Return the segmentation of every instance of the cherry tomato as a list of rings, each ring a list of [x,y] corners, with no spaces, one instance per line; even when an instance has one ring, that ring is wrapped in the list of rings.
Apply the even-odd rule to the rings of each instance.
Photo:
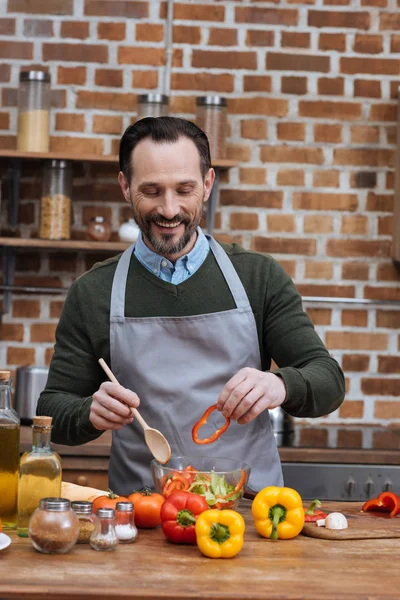
[[[138,528],[154,528],[161,524],[161,520],[160,511],[165,499],[162,495],[145,489],[145,490],[138,492],[134,492],[127,497],[134,504],[134,515],[135,523]]]

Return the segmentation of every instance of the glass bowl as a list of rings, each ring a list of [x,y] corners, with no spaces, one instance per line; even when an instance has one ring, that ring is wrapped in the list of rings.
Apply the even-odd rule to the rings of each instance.
[[[226,509],[236,509],[244,493],[250,474],[251,468],[247,463],[230,459],[210,457],[175,456],[171,458],[167,464],[163,465],[155,460],[151,462],[152,475],[156,492],[168,497],[174,491],[184,490],[202,495],[206,498],[209,508]]]

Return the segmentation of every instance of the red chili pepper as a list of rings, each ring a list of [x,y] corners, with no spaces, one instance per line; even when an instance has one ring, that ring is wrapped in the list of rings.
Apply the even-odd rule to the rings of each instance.
[[[394,517],[398,514],[400,514],[400,497],[396,494],[392,492],[383,492],[375,498],[369,500],[365,502],[361,510],[364,512],[370,511],[375,512],[390,512],[390,517]]]
[[[321,503],[318,499],[314,499],[311,503],[307,510],[305,510],[305,522],[315,522],[320,519],[325,519],[328,515],[324,512],[315,508],[316,507],[321,507]]]
[[[195,443],[200,444],[209,444],[217,440],[228,428],[230,424],[230,418],[226,416],[226,421],[224,425],[213,433],[209,438],[199,439],[198,434],[200,428],[207,423],[209,417],[212,412],[218,408],[216,404],[209,407],[202,416],[195,424],[192,429],[192,438]]]
[[[183,491],[181,492],[176,492],[167,498],[162,506],[161,511],[162,530],[167,539],[175,543],[192,544],[196,544],[196,537],[195,526],[197,518],[200,514],[208,509],[208,504],[204,497],[190,492]]]

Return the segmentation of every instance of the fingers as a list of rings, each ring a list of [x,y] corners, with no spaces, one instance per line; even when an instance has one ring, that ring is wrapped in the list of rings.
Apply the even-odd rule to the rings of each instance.
[[[131,407],[137,407],[140,402],[138,396],[133,392],[118,384],[110,382],[103,382],[98,391],[93,394],[93,400],[91,406],[89,419],[96,428],[100,430],[119,429],[125,425],[132,422],[133,418]]]

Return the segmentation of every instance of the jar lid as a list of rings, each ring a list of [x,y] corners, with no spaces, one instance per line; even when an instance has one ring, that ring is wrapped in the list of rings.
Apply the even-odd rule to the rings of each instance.
[[[32,70],[28,71],[24,71],[20,72],[20,78],[19,76],[20,81],[39,81],[50,82],[51,78],[49,73],[43,71],[39,71]]]
[[[58,512],[65,511],[70,509],[70,500],[63,498],[51,497],[46,498],[42,498],[39,503],[39,507],[46,510],[51,511]]]
[[[115,513],[114,509],[108,508],[99,508],[96,513],[98,517],[103,518],[110,519],[114,518],[115,514]]]
[[[0,372],[0,380],[9,380],[11,376],[11,372],[9,371],[3,370],[1,371]]]
[[[62,160],[56,159],[52,159],[48,161],[46,161],[46,166],[47,168],[56,169],[65,169],[70,168],[71,164],[71,162],[66,160],[60,159]]]
[[[92,502],[88,501],[75,501],[71,502],[71,508],[76,512],[77,512],[85,514],[91,514],[92,512]]]
[[[116,503],[116,510],[118,510],[124,512],[128,512],[133,510],[133,503],[129,501],[122,501]]]
[[[223,97],[210,95],[209,96],[199,97],[196,98],[196,105],[199,106],[221,106],[226,107],[227,105],[227,99]]]
[[[34,416],[33,419],[33,426],[40,427],[51,427],[52,425],[52,417],[46,416]]]
[[[145,103],[158,104],[168,104],[168,96],[158,93],[150,93],[146,94],[142,94],[138,96],[138,102],[141,104]]]
[[[105,217],[99,215],[91,218],[91,222],[100,223],[104,223],[106,221]]]

